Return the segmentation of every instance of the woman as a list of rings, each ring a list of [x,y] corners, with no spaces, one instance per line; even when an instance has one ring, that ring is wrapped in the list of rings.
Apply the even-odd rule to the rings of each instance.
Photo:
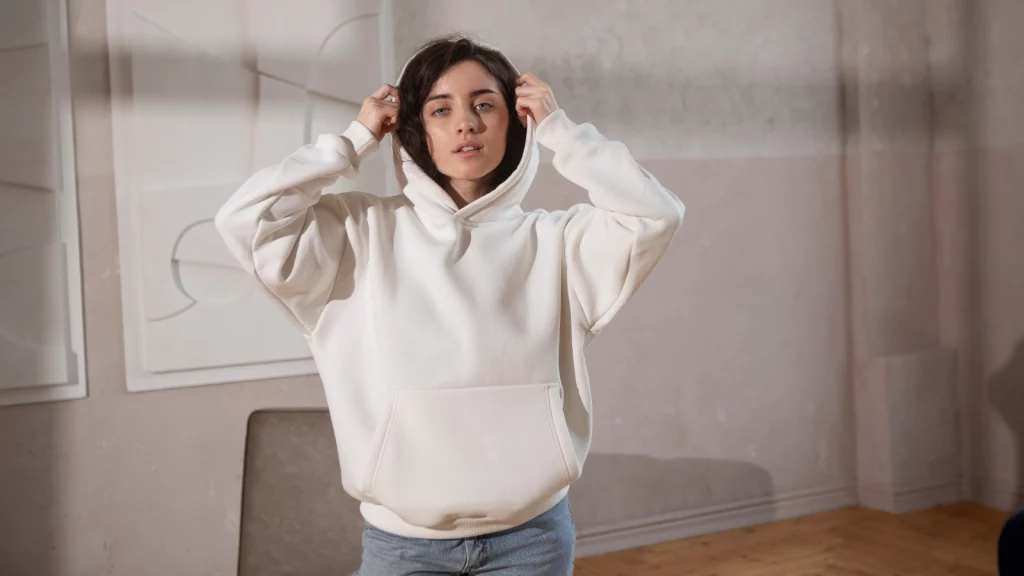
[[[356,121],[341,135],[323,135],[282,162],[253,175],[217,213],[216,224],[231,251],[288,312],[307,339],[321,375],[337,441],[344,489],[360,501],[365,522],[362,575],[448,574],[563,575],[571,572],[575,535],[565,494],[579,476],[591,442],[591,396],[583,352],[650,274],[682,222],[684,205],[635,162],[624,145],[604,139],[590,124],[575,125],[558,106],[549,87],[530,74],[520,75],[500,52],[457,36],[429,42],[408,62],[396,87],[384,86],[365,101]],[[556,170],[589,192],[591,202],[558,212],[524,212],[520,206],[538,167],[538,143],[553,150]],[[320,194],[339,177],[352,178],[387,133],[392,133],[402,195],[383,197],[368,193]]]

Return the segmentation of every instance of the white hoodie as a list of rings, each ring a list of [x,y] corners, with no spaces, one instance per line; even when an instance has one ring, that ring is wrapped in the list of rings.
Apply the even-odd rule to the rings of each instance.
[[[344,490],[360,501],[363,517],[374,526],[399,535],[422,538],[466,538],[517,526],[554,506],[578,477],[591,443],[592,407],[584,350],[632,296],[665,252],[683,219],[684,205],[634,161],[624,144],[604,139],[591,124],[576,125],[559,109],[536,127],[530,119],[522,159],[514,173],[493,191],[461,209],[402,150],[397,172],[404,194],[387,198],[360,192],[321,195],[321,190],[340,177],[352,178],[379,143],[367,128],[355,121],[341,136],[328,134],[251,177],[218,212],[215,224],[233,254],[290,313],[306,336],[322,379],[338,447]],[[554,166],[564,177],[587,190],[592,204],[580,204],[564,212],[522,211],[520,204],[536,175],[539,143],[554,151]]]

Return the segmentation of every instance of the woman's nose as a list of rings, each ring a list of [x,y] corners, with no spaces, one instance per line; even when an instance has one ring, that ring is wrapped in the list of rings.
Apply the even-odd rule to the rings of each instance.
[[[467,112],[462,115],[457,125],[458,133],[461,134],[478,132],[479,124],[479,119],[475,113]]]

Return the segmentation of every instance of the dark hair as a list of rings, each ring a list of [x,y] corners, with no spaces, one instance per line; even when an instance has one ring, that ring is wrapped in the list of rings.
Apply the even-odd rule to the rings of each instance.
[[[509,117],[505,154],[501,162],[492,174],[491,183],[497,184],[507,179],[519,164],[525,146],[526,129],[518,120],[515,106],[516,98],[515,91],[518,74],[514,66],[501,52],[484,46],[462,35],[458,34],[436,38],[426,43],[407,64],[398,85],[400,107],[398,125],[393,135],[417,165],[441,187],[446,189],[448,178],[439,171],[431,158],[421,114],[423,106],[437,80],[454,65],[467,60],[478,62],[496,79],[508,109]]]

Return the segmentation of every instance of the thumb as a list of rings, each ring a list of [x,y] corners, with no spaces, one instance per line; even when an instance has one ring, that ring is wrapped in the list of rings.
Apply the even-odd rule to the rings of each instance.
[[[516,107],[516,111],[520,121],[525,127],[527,123],[527,119],[531,114],[530,108],[519,103]]]

